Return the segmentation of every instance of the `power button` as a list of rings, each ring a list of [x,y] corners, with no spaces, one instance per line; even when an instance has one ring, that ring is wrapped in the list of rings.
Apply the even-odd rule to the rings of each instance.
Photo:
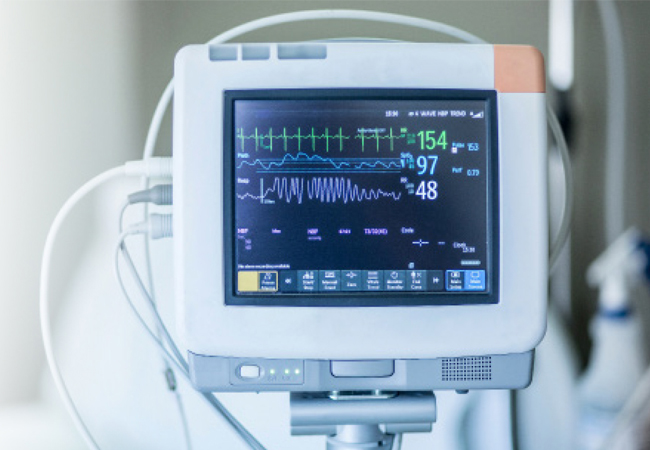
[[[251,380],[259,378],[261,374],[261,370],[259,366],[252,364],[244,364],[239,367],[239,376],[243,379]]]

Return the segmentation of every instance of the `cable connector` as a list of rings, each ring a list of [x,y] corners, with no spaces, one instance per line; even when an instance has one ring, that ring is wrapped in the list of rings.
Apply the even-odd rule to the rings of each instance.
[[[151,214],[149,217],[149,235],[151,239],[158,239],[165,238],[173,236],[173,214]]]
[[[177,381],[174,372],[171,368],[167,368],[164,373],[168,389],[171,391],[176,391],[177,389]]]
[[[150,214],[148,220],[143,222],[137,223],[128,227],[122,235],[148,234],[151,239],[159,239],[173,236],[173,214]]]
[[[155,177],[162,177],[169,178],[173,177],[173,159],[168,157],[154,157],[135,161],[130,161],[125,164],[125,173],[128,175],[145,176],[150,178]]]
[[[128,196],[128,204],[143,203],[152,203],[158,205],[171,205],[173,202],[173,185],[169,184],[157,185],[149,189],[136,192]]]

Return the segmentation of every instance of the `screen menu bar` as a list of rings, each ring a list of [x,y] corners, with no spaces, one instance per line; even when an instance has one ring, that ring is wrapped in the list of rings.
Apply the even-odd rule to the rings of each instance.
[[[401,291],[416,292],[486,292],[486,270],[327,270],[264,270],[260,271],[238,271],[238,293],[323,293],[346,292],[397,292]]]

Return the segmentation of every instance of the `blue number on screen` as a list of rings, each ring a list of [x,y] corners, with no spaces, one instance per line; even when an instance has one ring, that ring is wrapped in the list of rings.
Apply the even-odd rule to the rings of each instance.
[[[429,173],[432,176],[435,172],[435,168],[437,163],[438,157],[437,155],[430,155],[426,156],[422,155],[417,158],[416,162],[419,169],[418,175],[422,175],[426,173],[428,168],[430,168]]]

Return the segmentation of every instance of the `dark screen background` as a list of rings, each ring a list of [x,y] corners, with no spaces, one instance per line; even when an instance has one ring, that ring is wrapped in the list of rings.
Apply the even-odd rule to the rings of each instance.
[[[230,155],[232,159],[233,211],[234,218],[233,277],[240,270],[458,270],[471,261],[471,268],[489,271],[490,235],[489,210],[489,107],[486,99],[347,99],[308,98],[304,99],[234,99]]]

